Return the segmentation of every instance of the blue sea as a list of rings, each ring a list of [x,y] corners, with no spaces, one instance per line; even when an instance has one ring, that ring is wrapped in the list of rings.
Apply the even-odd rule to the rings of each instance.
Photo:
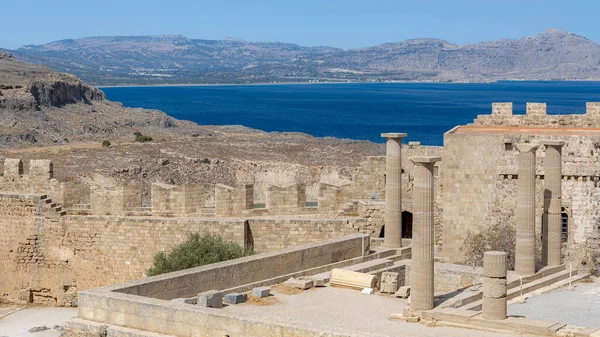
[[[458,125],[470,124],[479,114],[491,114],[491,102],[513,101],[515,114],[525,114],[525,102],[547,102],[549,114],[585,114],[585,101],[600,101],[600,82],[500,82],[487,84],[460,84],[418,83],[386,84],[382,83],[364,84],[300,84],[154,87],[106,87],[102,89],[110,100],[122,102],[125,106],[158,109],[178,119],[190,120],[203,125],[241,125],[266,131],[302,132],[321,137],[327,136],[382,142],[381,132],[408,132],[407,141],[420,141],[425,145],[443,145],[443,133]]]

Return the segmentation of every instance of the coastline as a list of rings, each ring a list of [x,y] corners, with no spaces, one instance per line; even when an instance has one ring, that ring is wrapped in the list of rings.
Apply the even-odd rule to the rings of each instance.
[[[167,83],[157,84],[131,84],[109,85],[99,85],[91,84],[100,89],[108,88],[163,87],[217,87],[240,86],[265,86],[288,85],[321,85],[340,84],[344,85],[359,84],[438,84],[442,85],[446,84],[450,85],[455,84],[493,84],[505,82],[521,82],[542,83],[565,82],[577,83],[584,82],[588,82],[593,83],[600,82],[600,79],[555,79],[551,80],[537,79],[529,80],[511,79],[496,80],[479,82],[465,81],[448,81],[444,82],[440,81],[401,81],[379,82],[368,82],[364,81],[346,82],[328,82],[324,81],[314,82],[293,82],[259,83],[175,83],[171,84]]]

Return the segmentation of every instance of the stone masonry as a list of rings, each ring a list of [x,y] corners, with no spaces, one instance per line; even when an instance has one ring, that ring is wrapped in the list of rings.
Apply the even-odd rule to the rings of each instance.
[[[550,266],[556,266],[562,264],[562,255],[561,251],[562,241],[561,242],[562,230],[561,216],[562,210],[562,158],[561,149],[564,144],[563,141],[546,140],[542,142],[546,148],[546,155],[544,163],[545,167],[544,196],[544,210],[542,228],[542,264]]]
[[[507,318],[507,280],[506,253],[504,252],[493,251],[484,253],[483,270],[483,287],[482,318],[490,320],[503,320]]]
[[[402,138],[406,137],[406,133],[383,133],[381,136],[387,139],[386,156],[386,180],[385,187],[386,191],[385,208],[385,238],[384,245],[389,248],[397,248],[402,247],[402,171],[401,143]]]
[[[536,243],[535,236],[535,175],[536,157],[535,153],[539,146],[538,144],[526,143],[516,145],[519,151],[518,192],[517,198],[516,229],[516,247],[515,272],[524,275],[531,275],[535,273],[535,247]]]
[[[414,199],[414,218],[412,248],[411,295],[411,308],[415,310],[428,310],[433,309],[434,305],[434,177],[433,172],[434,164],[442,159],[439,157],[433,157],[414,157],[410,159],[415,165],[415,176],[413,197]]]

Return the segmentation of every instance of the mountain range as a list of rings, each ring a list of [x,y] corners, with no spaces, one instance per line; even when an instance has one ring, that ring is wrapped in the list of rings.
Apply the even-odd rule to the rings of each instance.
[[[316,82],[359,82],[417,81],[456,82],[487,82],[501,80],[600,80],[600,45],[582,36],[556,29],[548,29],[538,35],[514,40],[499,40],[459,46],[440,39],[413,39],[395,43],[388,43],[365,48],[345,50],[331,47],[306,47],[288,43],[250,42],[232,39],[222,40],[201,40],[178,36],[92,37],[72,40],[63,40],[41,45],[29,45],[9,51],[18,60],[47,66],[57,71],[72,73],[86,81],[98,85],[142,84],[229,83]]]

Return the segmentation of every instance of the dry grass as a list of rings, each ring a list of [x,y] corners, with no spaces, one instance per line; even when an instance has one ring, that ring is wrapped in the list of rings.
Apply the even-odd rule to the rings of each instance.
[[[246,303],[250,305],[265,306],[269,306],[274,305],[280,303],[278,299],[274,296],[269,296],[264,298],[260,298],[255,296],[250,296],[247,302]]]
[[[282,284],[275,285],[277,286],[272,287],[272,291],[273,290],[280,294],[287,295],[295,295],[303,292],[303,290],[295,288],[288,287]]]

